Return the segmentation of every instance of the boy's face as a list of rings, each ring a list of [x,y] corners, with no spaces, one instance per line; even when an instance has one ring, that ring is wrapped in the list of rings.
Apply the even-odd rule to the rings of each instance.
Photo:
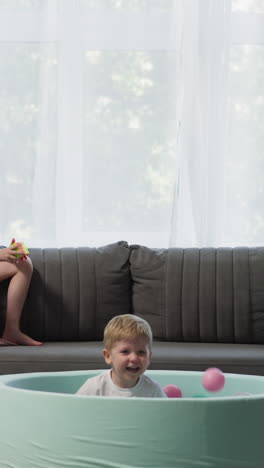
[[[115,385],[122,388],[129,388],[135,386],[139,378],[145,371],[149,365],[152,353],[147,342],[144,338],[138,338],[133,340],[122,340],[118,341],[112,346],[111,350],[104,349],[103,353],[106,363],[112,367],[112,380]]]

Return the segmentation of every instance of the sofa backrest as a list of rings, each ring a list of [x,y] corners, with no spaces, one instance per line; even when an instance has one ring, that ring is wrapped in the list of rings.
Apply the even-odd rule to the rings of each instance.
[[[104,326],[114,315],[130,312],[130,286],[129,257],[130,251],[127,242],[121,241],[104,247],[94,248],[85,247],[77,248],[44,248],[30,248],[30,256],[33,262],[34,270],[28,295],[22,316],[22,329],[36,339],[44,341],[85,341],[102,339]],[[7,281],[1,284],[0,294],[1,298],[0,317],[1,326],[3,326],[6,297]]]
[[[188,248],[151,249],[143,246],[131,245],[130,265],[132,282],[132,312],[145,318],[152,326],[155,339],[173,341],[235,343],[264,343],[264,248]]]
[[[44,341],[89,341],[102,339],[104,326],[113,316],[126,313],[133,313],[146,319],[152,327],[154,338],[158,340],[187,342],[242,343],[264,343],[264,248],[179,248],[157,249],[136,245],[129,246],[124,240],[104,247],[94,248],[85,247],[77,248],[46,249],[33,248],[29,250],[34,267],[32,280],[22,316],[22,329],[36,339]],[[8,282],[4,281],[0,285],[0,325],[3,326]]]

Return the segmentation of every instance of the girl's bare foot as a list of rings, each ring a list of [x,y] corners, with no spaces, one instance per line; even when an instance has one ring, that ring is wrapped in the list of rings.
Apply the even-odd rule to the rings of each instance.
[[[17,344],[6,340],[2,338],[0,338],[0,346],[12,346]]]
[[[39,346],[43,344],[44,343],[35,340],[20,331],[13,331],[8,333],[4,333],[2,337],[2,341],[9,342],[16,345],[33,346]]]

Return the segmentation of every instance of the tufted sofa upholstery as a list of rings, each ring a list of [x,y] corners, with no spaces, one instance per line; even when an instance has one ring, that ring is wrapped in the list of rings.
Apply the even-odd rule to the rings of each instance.
[[[22,329],[36,339],[44,341],[44,345],[40,347],[0,347],[0,374],[28,372],[93,369],[106,367],[101,354],[103,329],[108,320],[117,314],[132,313],[143,317],[151,324],[154,335],[152,369],[199,370],[214,366],[228,372],[264,375],[264,248],[186,248],[155,249],[137,245],[129,245],[123,241],[97,248],[84,247],[76,248],[31,248],[30,254],[34,267],[33,277],[21,321]],[[0,325],[3,326],[8,282],[4,281],[0,285]]]

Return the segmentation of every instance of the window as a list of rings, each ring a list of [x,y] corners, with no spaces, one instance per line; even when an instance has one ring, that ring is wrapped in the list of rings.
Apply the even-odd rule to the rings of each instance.
[[[233,0],[232,5],[233,16],[232,45],[230,52],[229,128],[229,157],[226,164],[227,184],[227,197],[230,201],[227,207],[227,222],[226,243],[249,244],[254,245],[258,244],[263,245],[264,231],[263,192],[263,183],[264,159],[263,155],[264,143],[263,119],[264,103],[264,0]]]
[[[153,235],[153,241],[168,242],[173,189],[175,161],[175,143],[178,53],[176,45],[177,32],[173,31],[173,19],[174,2],[134,0],[118,1],[40,1],[0,2],[0,22],[1,78],[2,123],[0,127],[3,156],[1,176],[1,206],[2,218],[1,237],[5,238],[14,234],[33,245],[47,245],[62,244],[66,245],[107,243],[122,238],[135,242],[145,242]]]
[[[263,76],[264,62],[264,0],[53,0],[0,0],[0,137],[1,161],[0,182],[0,241],[5,244],[13,236],[31,246],[100,245],[124,239],[131,243],[165,247],[169,245],[262,245],[264,236],[263,189],[262,181],[264,136],[262,119],[264,102]],[[206,13],[224,11],[227,37],[221,31],[226,62],[218,78],[220,87],[222,76],[226,84],[218,97],[209,86],[215,79],[201,70],[201,77],[212,80],[195,83],[194,75],[187,86],[182,69],[184,59],[192,63],[192,56],[186,58],[183,42],[192,31],[191,24],[211,28]],[[202,101],[215,98],[219,100],[223,125],[216,139],[217,125],[213,127]],[[183,103],[190,93],[196,94],[199,85],[199,112],[193,112],[191,99],[187,113]],[[186,120],[190,123],[184,144],[179,144]],[[217,142],[225,134],[221,150]],[[213,53],[208,40],[208,57]]]

